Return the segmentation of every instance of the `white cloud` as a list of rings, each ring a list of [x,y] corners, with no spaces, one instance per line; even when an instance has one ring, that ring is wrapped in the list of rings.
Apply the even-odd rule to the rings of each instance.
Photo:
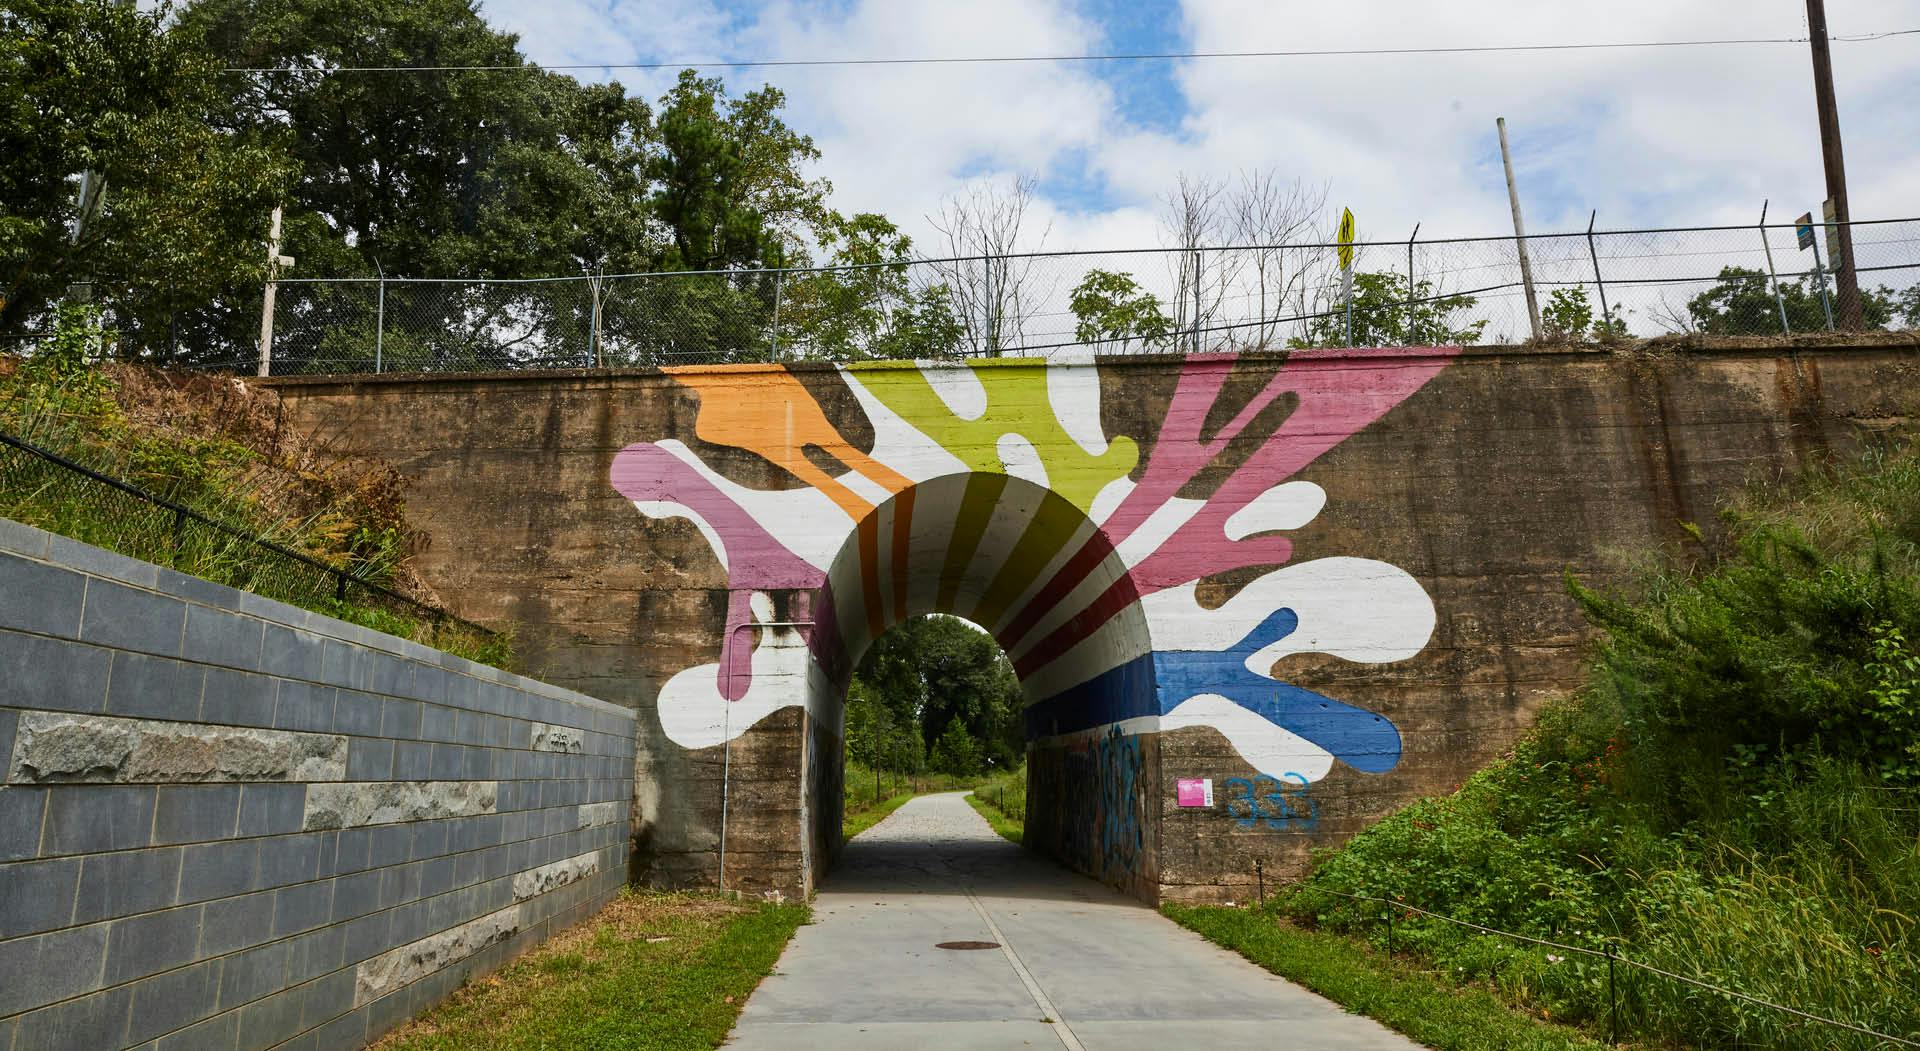
[[[1130,122],[1104,76],[1126,75],[1084,63],[762,69],[728,74],[738,88],[771,81],[788,92],[792,125],[815,136],[840,209],[885,211],[926,241],[925,215],[968,180],[1028,171],[1042,176],[1049,247],[1113,247],[1155,244],[1155,202],[1181,172],[1219,177],[1257,166],[1332,187],[1332,203],[1353,206],[1365,236],[1398,239],[1418,221],[1424,237],[1499,234],[1509,226],[1493,119],[1508,116],[1531,229],[1584,227],[1588,209],[1599,208],[1602,226],[1752,222],[1764,197],[1780,219],[1817,206],[1824,193],[1807,49],[1801,44],[1537,53],[1188,61],[1174,69],[1185,115],[1172,130],[1153,131]],[[829,5],[776,0],[742,15],[710,1],[491,0],[488,17],[520,33],[526,52],[544,62],[663,58],[951,56],[1093,52],[1105,46],[1104,31],[1069,0],[853,0]],[[1215,51],[1802,35],[1800,0],[1757,0],[1739,5],[1620,0],[1600,8],[1555,2],[1352,0],[1336,5],[1250,0],[1183,0],[1184,48]],[[1833,45],[1856,217],[1920,211],[1920,37],[1872,43]],[[1836,13],[1835,34],[1914,27],[1911,0],[1861,0]],[[657,96],[671,75],[616,73],[635,90]]]

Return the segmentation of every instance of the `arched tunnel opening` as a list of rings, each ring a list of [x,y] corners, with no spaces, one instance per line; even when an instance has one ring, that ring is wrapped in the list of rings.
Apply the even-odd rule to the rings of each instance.
[[[1444,364],[1445,356],[1348,360],[1305,353],[1239,370],[1230,357],[1185,360],[1169,386],[1136,403],[1114,397],[1094,364],[1028,362],[954,366],[883,364],[817,373],[795,369],[671,370],[698,401],[691,435],[629,445],[614,460],[610,481],[647,518],[690,521],[723,570],[726,588],[707,591],[721,620],[717,663],[682,666],[659,686],[655,707],[661,734],[681,751],[674,833],[690,873],[710,843],[720,887],[764,893],[810,893],[839,852],[849,678],[861,657],[888,629],[918,615],[949,614],[982,626],[1011,660],[1022,694],[1028,776],[1027,845],[1141,899],[1222,892],[1262,858],[1298,863],[1316,835],[1323,781],[1351,828],[1365,799],[1359,782],[1398,764],[1402,739],[1391,719],[1287,681],[1285,661],[1397,663],[1419,652],[1434,631],[1434,606],[1420,583],[1395,564],[1341,554],[1296,561],[1291,536],[1318,517],[1329,493],[1297,472],[1411,393]]]

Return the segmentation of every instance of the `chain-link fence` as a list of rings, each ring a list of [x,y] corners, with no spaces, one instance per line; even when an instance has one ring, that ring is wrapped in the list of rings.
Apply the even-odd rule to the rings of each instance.
[[[1516,238],[1418,239],[1356,244],[1350,296],[1333,243],[1048,253],[968,258],[921,258],[864,266],[600,275],[530,280],[282,279],[271,318],[273,374],[517,370],[799,360],[918,359],[1050,355],[1079,348],[1102,353],[1163,353],[1293,347],[1516,343],[1535,337]],[[1726,335],[1763,335],[1828,330],[1838,319],[1824,227],[1803,250],[1793,224],[1545,233],[1526,237],[1543,338],[1581,340],[1695,331]],[[1853,222],[1855,261],[1869,328],[1920,327],[1920,218]],[[259,360],[260,306],[229,306],[214,333],[150,323],[121,354],[253,371]]]

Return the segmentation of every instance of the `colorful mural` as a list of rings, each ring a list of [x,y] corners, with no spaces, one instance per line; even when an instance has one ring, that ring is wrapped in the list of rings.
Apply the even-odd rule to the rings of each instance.
[[[780,367],[667,369],[699,399],[694,431],[712,463],[676,439],[628,445],[615,459],[610,481],[645,516],[690,520],[726,571],[730,598],[719,663],[681,670],[660,690],[659,713],[668,737],[688,749],[721,744],[781,707],[803,703],[835,728],[848,673],[868,644],[894,624],[916,613],[951,612],[989,629],[1012,658],[1028,697],[1032,737],[1097,739],[1203,725],[1219,731],[1251,766],[1290,787],[1310,785],[1339,763],[1370,774],[1393,769],[1400,755],[1399,731],[1383,716],[1274,678],[1275,665],[1291,654],[1319,653],[1368,664],[1406,660],[1424,647],[1434,630],[1435,608],[1421,585],[1397,566],[1347,553],[1296,561],[1290,535],[1326,511],[1327,493],[1299,473],[1317,458],[1397,405],[1443,369],[1452,351],[1303,351],[1265,369],[1252,396],[1232,354],[1185,358],[1165,410],[1134,438],[1106,434],[1102,408],[1137,414],[1139,406],[1102,406],[1127,392],[1106,389],[1093,362],[998,360],[965,365],[846,365],[837,372],[845,394]],[[724,457],[758,457],[790,475],[789,488],[744,487],[716,468]],[[1199,596],[1202,581],[1231,570],[1259,574],[1211,609]],[[810,595],[785,611],[798,628],[776,628],[775,593]]]

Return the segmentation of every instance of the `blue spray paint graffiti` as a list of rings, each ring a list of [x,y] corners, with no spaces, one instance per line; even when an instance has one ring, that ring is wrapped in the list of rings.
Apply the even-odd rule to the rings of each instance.
[[[1106,735],[1066,754],[1064,783],[1060,786],[1065,804],[1065,826],[1062,831],[1068,855],[1097,877],[1110,882],[1123,882],[1136,874],[1144,853],[1144,805],[1141,779],[1145,764],[1140,738],[1111,728]]]
[[[1263,774],[1251,779],[1238,777],[1226,779],[1222,784],[1227,794],[1226,810],[1242,829],[1250,829],[1264,821],[1267,828],[1277,831],[1313,831],[1317,826],[1319,814],[1318,803],[1311,797],[1309,781],[1299,774],[1289,773],[1282,780]]]

